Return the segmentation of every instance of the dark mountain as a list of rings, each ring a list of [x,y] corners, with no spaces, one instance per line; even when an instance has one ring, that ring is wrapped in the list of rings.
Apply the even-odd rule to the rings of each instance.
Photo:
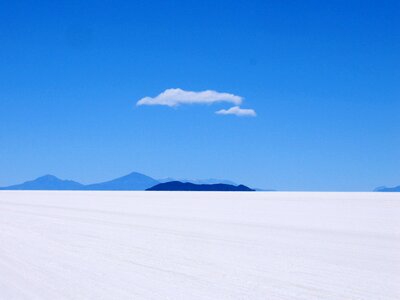
[[[52,175],[45,175],[34,180],[25,182],[21,184],[5,187],[0,189],[5,190],[80,190],[84,189],[84,185],[74,181],[68,180],[62,180]]]
[[[163,179],[159,179],[157,180],[161,183],[164,183],[174,181],[187,182],[195,184],[220,184],[238,185],[234,182],[226,179],[217,179],[213,178],[203,179],[189,179],[185,178],[181,179],[169,178],[165,178]]]
[[[386,187],[382,186],[384,187],[379,187],[374,190],[374,191],[379,192],[400,192],[400,186],[394,187]]]
[[[138,173],[134,172],[125,176],[109,181],[101,183],[86,185],[84,189],[87,190],[108,190],[113,191],[119,190],[123,191],[136,190],[145,190],[159,183],[158,181],[148,176]]]
[[[156,185],[152,187],[147,189],[147,191],[255,191],[246,186],[240,185],[236,186],[227,184],[199,184],[187,183],[189,182],[184,183],[179,181],[171,181],[173,182],[161,183]]]

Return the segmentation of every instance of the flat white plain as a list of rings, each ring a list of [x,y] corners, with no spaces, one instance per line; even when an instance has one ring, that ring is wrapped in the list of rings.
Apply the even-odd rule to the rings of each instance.
[[[261,192],[251,193],[197,192],[63,192],[1,191],[0,196],[0,299],[249,299],[400,299],[400,194],[390,193],[297,193]]]

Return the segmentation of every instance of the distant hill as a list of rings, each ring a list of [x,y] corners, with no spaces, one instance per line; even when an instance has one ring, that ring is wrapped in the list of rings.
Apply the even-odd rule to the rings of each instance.
[[[0,189],[5,190],[80,190],[84,189],[84,185],[74,181],[68,180],[62,180],[52,175],[45,175],[34,180],[25,182],[24,183],[10,186],[1,188]]]
[[[379,192],[400,192],[400,186],[396,186],[398,187],[379,187],[374,190],[374,191]]]
[[[149,191],[255,191],[244,185],[238,185],[238,186],[226,184],[195,184],[186,182],[186,183],[178,181],[173,181],[171,182],[161,183],[154,186],[146,190]]]
[[[86,185],[84,189],[87,190],[119,190],[123,191],[136,190],[144,190],[155,185],[160,182],[150,177],[137,172],[133,172],[125,176],[109,181],[101,183]]]

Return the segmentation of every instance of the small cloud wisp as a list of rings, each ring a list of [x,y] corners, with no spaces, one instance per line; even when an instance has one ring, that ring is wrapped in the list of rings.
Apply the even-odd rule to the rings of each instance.
[[[216,112],[216,114],[225,115],[233,115],[240,116],[255,117],[256,115],[256,114],[255,110],[251,109],[245,109],[239,107],[239,106],[235,106],[225,110],[227,109],[222,109]]]

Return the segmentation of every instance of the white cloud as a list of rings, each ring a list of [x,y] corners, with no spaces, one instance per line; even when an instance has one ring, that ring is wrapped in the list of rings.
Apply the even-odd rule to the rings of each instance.
[[[227,109],[223,109],[216,112],[216,114],[227,115],[246,116],[256,117],[256,113],[255,110],[251,109],[243,109],[238,106],[234,106],[226,110]]]
[[[150,97],[145,97],[140,100],[135,104],[139,106],[144,105],[163,105],[171,107],[177,106],[183,104],[212,104],[218,102],[227,102],[232,103],[236,105],[240,105],[244,99],[241,97],[233,94],[227,93],[221,93],[216,91],[210,90],[202,91],[198,92],[190,91],[186,91],[179,88],[175,89],[168,89],[163,92],[154,98]]]

